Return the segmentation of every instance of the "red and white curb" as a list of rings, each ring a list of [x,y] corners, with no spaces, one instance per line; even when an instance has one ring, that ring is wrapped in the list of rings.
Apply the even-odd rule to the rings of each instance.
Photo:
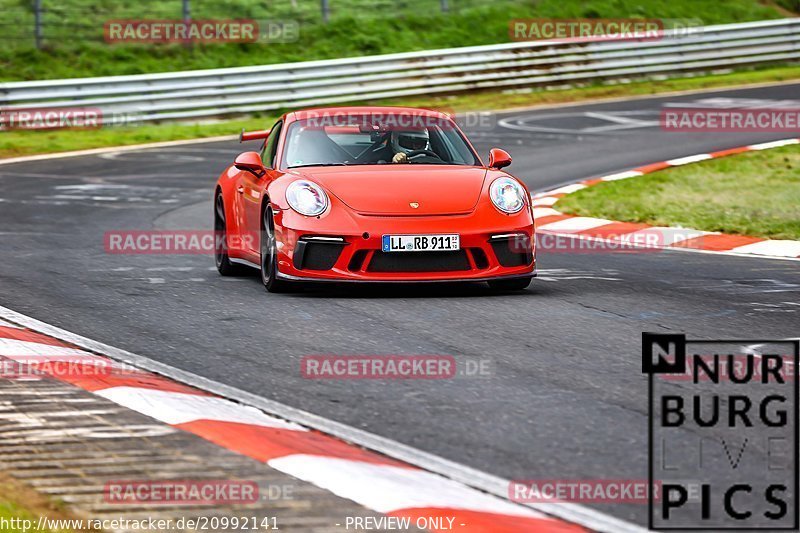
[[[700,154],[656,163],[601,177],[583,180],[548,191],[532,195],[532,203],[537,233],[570,236],[636,247],[638,243],[648,243],[647,247],[676,249],[786,259],[800,259],[800,241],[788,240],[776,240],[681,228],[652,226],[646,224],[619,222],[604,219],[569,215],[559,212],[554,206],[564,196],[600,183],[633,178],[674,167],[751,151],[757,151],[800,143],[800,139],[786,139],[777,141],[740,147],[716,152]]]
[[[277,470],[351,500],[369,509],[391,516],[417,518],[440,518],[445,527],[451,517],[462,532],[519,532],[570,533],[588,530],[630,532],[646,530],[571,503],[541,504],[547,514],[528,505],[515,503],[439,474],[367,449],[297,423],[179,382],[164,376],[142,370],[21,326],[35,327],[60,338],[74,338],[80,344],[100,344],[0,307],[0,357],[25,365],[44,365],[47,375],[76,386],[176,428],[189,432],[226,448],[266,463]],[[573,524],[551,515],[569,515]],[[87,371],[75,370],[77,366]]]

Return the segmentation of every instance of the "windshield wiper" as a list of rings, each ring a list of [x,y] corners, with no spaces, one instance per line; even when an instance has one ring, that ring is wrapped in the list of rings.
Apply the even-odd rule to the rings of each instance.
[[[312,164],[308,164],[298,165],[287,167],[291,169],[296,168],[313,167],[317,167],[340,166],[348,166],[348,163],[314,163]]]

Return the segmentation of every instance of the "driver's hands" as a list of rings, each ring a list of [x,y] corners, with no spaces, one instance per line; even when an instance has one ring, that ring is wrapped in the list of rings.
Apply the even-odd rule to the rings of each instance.
[[[409,159],[406,153],[400,152],[399,152],[394,155],[392,159],[392,163],[408,163]]]

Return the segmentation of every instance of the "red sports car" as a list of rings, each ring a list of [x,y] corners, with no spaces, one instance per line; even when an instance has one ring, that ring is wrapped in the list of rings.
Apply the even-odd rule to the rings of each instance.
[[[258,268],[267,291],[280,292],[299,282],[341,281],[376,282],[486,281],[497,290],[520,290],[526,288],[535,274],[534,223],[529,193],[523,183],[501,170],[512,162],[510,156],[501,149],[492,149],[485,165],[454,121],[447,114],[423,109],[379,107],[343,107],[288,112],[269,131],[241,132],[240,141],[263,140],[260,152],[244,152],[219,176],[214,197],[215,230],[219,236],[215,262],[221,275],[240,274],[243,265]]]

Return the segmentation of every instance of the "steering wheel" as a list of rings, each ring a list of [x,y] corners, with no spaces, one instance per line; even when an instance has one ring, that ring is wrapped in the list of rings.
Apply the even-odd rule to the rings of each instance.
[[[437,159],[442,160],[440,156],[434,152],[430,150],[424,149],[418,150],[413,150],[407,153],[407,157],[410,159],[417,156],[421,155],[425,155],[437,158]]]

